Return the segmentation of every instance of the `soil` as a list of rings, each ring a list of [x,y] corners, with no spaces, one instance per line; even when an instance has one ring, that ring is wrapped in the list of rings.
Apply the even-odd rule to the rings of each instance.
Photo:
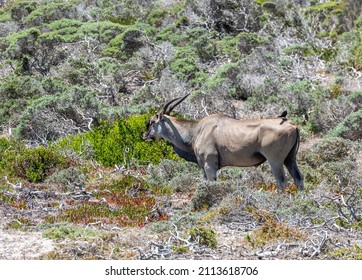
[[[42,234],[39,232],[27,232],[15,230],[5,230],[3,222],[0,226],[0,259],[18,260],[23,259],[35,259],[42,255],[54,250],[54,242],[50,239],[42,238]]]

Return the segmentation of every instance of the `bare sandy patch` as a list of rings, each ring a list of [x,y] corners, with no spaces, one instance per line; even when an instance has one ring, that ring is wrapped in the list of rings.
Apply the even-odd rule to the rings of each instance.
[[[26,232],[11,230],[5,230],[3,226],[4,225],[0,225],[0,259],[18,260],[23,259],[34,259],[45,253],[52,251],[54,248],[53,241],[42,237],[40,232]]]

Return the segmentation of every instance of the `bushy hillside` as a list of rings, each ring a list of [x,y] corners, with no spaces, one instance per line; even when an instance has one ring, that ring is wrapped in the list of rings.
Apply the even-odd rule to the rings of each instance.
[[[53,240],[54,245],[48,253],[27,258],[291,258],[362,258],[362,46],[362,2],[353,0],[200,0],[149,0],[145,1],[117,0],[3,0],[0,6],[0,213],[2,218],[0,230],[42,235]],[[147,143],[141,138],[148,118],[167,101],[187,93],[192,93],[175,111],[184,118],[197,119],[216,112],[221,112],[239,119],[275,117],[287,109],[289,118],[300,126],[302,140],[298,161],[305,179],[306,191],[300,195],[292,184],[284,195],[278,197],[269,166],[264,164],[258,168],[225,168],[219,172],[219,182],[204,182],[200,169],[178,158],[166,142]],[[1,251],[0,258],[16,258]]]

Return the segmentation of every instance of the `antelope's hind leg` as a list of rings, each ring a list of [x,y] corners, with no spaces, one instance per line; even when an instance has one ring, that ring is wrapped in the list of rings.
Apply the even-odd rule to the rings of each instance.
[[[273,174],[276,180],[276,181],[278,188],[278,193],[280,194],[284,192],[286,185],[286,179],[284,169],[282,164],[277,163],[273,163],[269,161],[270,166]]]
[[[284,163],[284,164],[288,170],[299,190],[299,191],[303,191],[304,189],[303,177],[299,169],[295,158],[289,159],[287,158]]]

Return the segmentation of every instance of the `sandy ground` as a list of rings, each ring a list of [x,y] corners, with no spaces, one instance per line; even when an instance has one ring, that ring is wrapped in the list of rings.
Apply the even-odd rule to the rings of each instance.
[[[14,260],[29,259],[33,259],[45,253],[52,251],[54,248],[52,240],[48,239],[42,238],[41,233],[32,233],[10,230],[12,231],[7,230],[5,231],[2,224],[0,224],[0,259],[9,259]]]

